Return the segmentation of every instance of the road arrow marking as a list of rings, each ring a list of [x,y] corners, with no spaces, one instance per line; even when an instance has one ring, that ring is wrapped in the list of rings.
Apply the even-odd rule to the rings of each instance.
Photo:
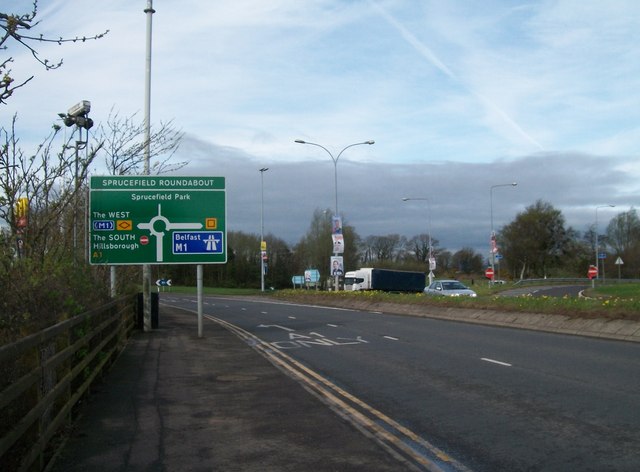
[[[296,330],[292,329],[278,325],[267,325],[261,324],[256,327],[261,328],[266,328],[273,327],[281,329],[286,331],[290,331],[291,332]]]

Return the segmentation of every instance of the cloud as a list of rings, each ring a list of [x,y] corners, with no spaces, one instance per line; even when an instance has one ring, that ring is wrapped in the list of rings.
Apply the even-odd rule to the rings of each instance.
[[[632,204],[624,189],[640,190],[637,175],[627,173],[625,169],[629,162],[621,158],[604,158],[590,155],[541,153],[514,160],[485,163],[438,163],[404,164],[353,161],[346,154],[338,161],[338,190],[339,210],[347,223],[353,225],[360,236],[398,234],[410,237],[428,232],[428,221],[430,217],[433,237],[439,240],[441,246],[453,250],[469,246],[483,253],[490,233],[490,186],[517,181],[518,186],[495,189],[493,193],[494,226],[497,230],[539,199],[546,201],[562,211],[568,225],[579,231],[585,231],[594,220],[596,204],[615,204],[618,211],[626,211]],[[213,145],[188,136],[180,150],[180,158],[191,156],[191,164],[180,172],[185,175],[224,175],[227,180],[229,229],[259,234],[261,195],[260,167],[270,167],[264,176],[265,232],[274,234],[291,244],[296,244],[306,232],[316,209],[334,210],[334,164],[325,154],[309,155],[306,161],[284,162],[259,160],[237,149]],[[429,202],[421,201],[402,202],[403,197],[429,198]],[[607,215],[602,214],[600,223],[605,227]]]

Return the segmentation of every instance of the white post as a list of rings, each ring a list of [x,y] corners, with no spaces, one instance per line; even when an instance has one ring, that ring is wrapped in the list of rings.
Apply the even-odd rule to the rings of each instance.
[[[197,291],[198,329],[198,337],[201,338],[203,337],[203,265],[198,263],[197,268]]]
[[[113,266],[110,266],[110,282],[111,288],[110,286],[111,292],[111,297],[114,298],[117,296],[116,283],[116,266],[111,265]]]
[[[147,0],[147,6],[144,11],[147,16],[146,31],[145,81],[145,101],[144,105],[145,119],[144,175],[149,175],[150,161],[150,97],[151,75],[151,57],[152,35],[152,16],[155,11],[152,5],[152,0]],[[151,330],[151,295],[150,291],[151,269],[149,264],[144,264],[142,268],[143,276],[143,304],[144,320],[143,324],[145,333]]]

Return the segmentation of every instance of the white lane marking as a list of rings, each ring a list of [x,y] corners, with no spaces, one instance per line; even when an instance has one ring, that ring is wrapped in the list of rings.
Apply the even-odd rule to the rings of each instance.
[[[390,336],[385,336],[387,335],[383,336],[385,338],[390,340],[397,341],[400,339],[398,338],[397,338]]]
[[[268,314],[268,312],[264,311],[259,312],[262,314]]]
[[[481,358],[481,360],[487,362],[492,363],[503,366],[510,367],[513,365],[508,363],[507,363],[492,359],[486,358]]]
[[[283,326],[277,325],[269,325],[261,324],[256,327],[261,328],[266,328],[273,327],[287,331],[292,332],[296,330],[292,329]]]
[[[294,316],[288,316],[289,319],[295,319],[293,320],[298,319]]]
[[[338,327],[338,325],[332,324],[327,324],[327,326],[332,327]]]

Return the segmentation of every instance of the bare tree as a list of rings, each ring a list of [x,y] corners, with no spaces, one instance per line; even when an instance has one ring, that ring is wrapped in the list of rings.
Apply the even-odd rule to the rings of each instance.
[[[363,252],[366,256],[364,262],[392,263],[396,261],[399,252],[406,244],[406,239],[398,234],[390,234],[385,236],[376,236],[372,235],[365,238],[365,244],[366,248]]]
[[[146,144],[145,135],[145,120],[136,120],[136,114],[130,117],[122,117],[112,109],[105,125],[100,125],[95,136],[98,142],[104,142],[105,164],[111,175],[131,175],[140,174],[144,165]],[[158,175],[164,173],[177,170],[185,166],[188,162],[179,162],[175,163],[169,162],[178,148],[184,133],[174,128],[172,121],[163,122],[154,130],[152,126],[149,142],[149,159],[163,156],[161,160],[157,160],[150,166],[150,173]]]
[[[33,58],[47,70],[56,69],[62,66],[63,59],[53,62],[40,56],[33,44],[37,43],[48,42],[57,44],[83,42],[99,39],[107,34],[108,30],[103,33],[87,37],[60,38],[48,38],[41,35],[32,35],[24,34],[39,25],[40,22],[35,20],[37,13],[37,0],[34,0],[30,12],[19,14],[0,12],[0,50],[7,50],[9,40],[13,40],[32,54]],[[17,81],[12,77],[9,65],[13,60],[12,56],[0,61],[0,104],[5,104],[15,90],[23,86],[32,80],[33,76]]]
[[[70,212],[75,206],[77,196],[84,195],[82,182],[85,182],[89,168],[101,147],[100,142],[87,150],[84,156],[79,153],[67,153],[70,148],[72,136],[59,152],[54,152],[52,146],[60,128],[55,126],[47,138],[40,144],[32,155],[27,154],[20,146],[19,140],[16,135],[16,119],[14,115],[10,129],[0,128],[0,168],[7,170],[0,173],[0,218],[6,221],[13,235],[19,235],[24,244],[25,254],[37,258],[63,249],[69,244],[63,234],[64,228],[69,226]],[[17,203],[23,197],[28,203],[27,224],[18,224],[15,211]]]

